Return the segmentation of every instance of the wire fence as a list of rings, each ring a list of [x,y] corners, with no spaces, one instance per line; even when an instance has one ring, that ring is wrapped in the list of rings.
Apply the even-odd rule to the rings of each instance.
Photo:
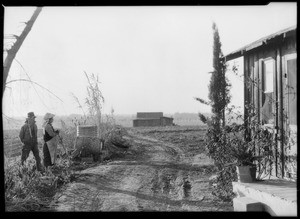
[[[22,142],[21,142],[19,137],[15,136],[17,137],[10,137],[9,139],[5,139],[4,142],[4,153],[5,157],[10,158],[18,156],[20,156],[22,152],[22,146],[23,146]],[[42,138],[38,138],[38,144],[39,148],[42,147]]]

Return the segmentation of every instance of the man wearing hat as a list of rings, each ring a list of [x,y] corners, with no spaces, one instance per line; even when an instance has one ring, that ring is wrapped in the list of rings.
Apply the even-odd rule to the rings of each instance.
[[[38,144],[37,137],[37,126],[35,121],[36,115],[35,117],[34,112],[30,112],[28,113],[28,117],[25,122],[25,123],[21,128],[19,135],[19,137],[23,145],[21,157],[21,164],[23,165],[27,158],[28,158],[30,151],[32,151],[36,161],[36,166],[38,171],[42,171],[41,160],[39,154]]]
[[[44,122],[42,126],[43,128],[43,134],[44,142],[45,142],[43,146],[44,161],[44,165],[47,169],[48,166],[53,166],[55,162],[57,146],[59,131],[54,129],[52,125],[54,118],[55,115],[50,113],[46,113],[44,117]]]

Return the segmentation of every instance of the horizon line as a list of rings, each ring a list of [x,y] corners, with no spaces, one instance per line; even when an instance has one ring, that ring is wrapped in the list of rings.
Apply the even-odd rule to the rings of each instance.
[[[168,115],[181,114],[197,114],[201,112],[175,112],[173,113],[164,113],[164,115]],[[61,117],[66,116],[77,115],[84,116],[83,114],[77,113],[71,113],[67,115],[65,114],[55,114],[55,116],[57,116]],[[15,115],[17,116],[15,116],[2,115],[2,117],[11,118],[27,118],[26,114],[25,116]],[[114,116],[123,115],[136,115],[138,112],[134,113],[119,113],[113,114]],[[34,116],[39,117],[43,117],[44,115],[37,114]],[[157,111],[143,111],[143,113],[147,112],[151,113]],[[209,114],[213,114],[210,112],[202,112],[200,113]],[[102,115],[112,115],[109,113],[102,113]]]

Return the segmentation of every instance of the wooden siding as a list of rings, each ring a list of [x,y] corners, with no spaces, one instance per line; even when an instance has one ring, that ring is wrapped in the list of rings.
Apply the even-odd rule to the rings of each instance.
[[[297,90],[295,80],[296,74],[287,72],[287,58],[296,53],[296,42],[294,37],[290,37],[290,38],[271,44],[266,45],[244,54],[244,81],[245,85],[244,89],[245,118],[247,118],[250,113],[255,113],[257,117],[257,121],[268,129],[274,135],[274,144],[272,147],[272,151],[273,155],[278,155],[273,163],[262,165],[265,169],[265,174],[269,173],[282,178],[288,177],[293,178],[296,174],[295,164],[291,165],[291,159],[289,159],[289,151],[293,151],[294,154],[297,153],[297,143],[291,144],[297,133],[297,128],[291,128],[291,124],[297,127],[296,118],[297,114],[296,111],[295,102],[291,104],[291,89]],[[273,91],[266,93],[264,91],[264,83],[266,82],[264,76],[265,73],[264,64],[268,59],[273,67]],[[250,104],[255,107],[254,112],[247,111],[246,105]],[[288,130],[288,139],[283,139],[283,137]],[[258,145],[255,152],[260,153]],[[295,66],[293,59],[290,65]],[[297,96],[295,92],[293,102]],[[245,119],[245,123],[250,122]],[[296,72],[295,68],[292,72]],[[292,80],[288,78],[294,77]]]
[[[162,112],[138,112],[137,115],[137,119],[134,119],[133,122],[133,127],[138,127],[164,126],[168,126],[173,125],[173,118],[165,117],[164,117]]]
[[[145,127],[162,126],[169,126],[173,125],[173,118],[165,117],[161,117],[158,119],[134,119],[133,122],[133,127]]]
[[[169,126],[173,125],[173,118],[166,117],[162,117],[160,118],[161,120],[161,125],[164,126]]]
[[[161,126],[161,122],[160,118],[158,119],[137,119],[133,120],[133,127],[146,127]]]
[[[140,119],[160,119],[158,118],[163,117],[163,112],[138,112],[137,114],[137,118]]]

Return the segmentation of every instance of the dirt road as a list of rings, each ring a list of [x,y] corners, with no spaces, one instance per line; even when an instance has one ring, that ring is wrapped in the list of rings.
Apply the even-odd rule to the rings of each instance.
[[[214,168],[211,161],[203,154],[194,154],[188,153],[176,144],[158,139],[151,136],[131,131],[130,139],[132,143],[132,147],[127,152],[123,158],[80,171],[77,174],[76,180],[68,185],[66,189],[58,196],[55,210],[60,211],[231,211],[232,207],[230,203],[223,203],[211,195],[211,188],[209,184],[209,180]]]

